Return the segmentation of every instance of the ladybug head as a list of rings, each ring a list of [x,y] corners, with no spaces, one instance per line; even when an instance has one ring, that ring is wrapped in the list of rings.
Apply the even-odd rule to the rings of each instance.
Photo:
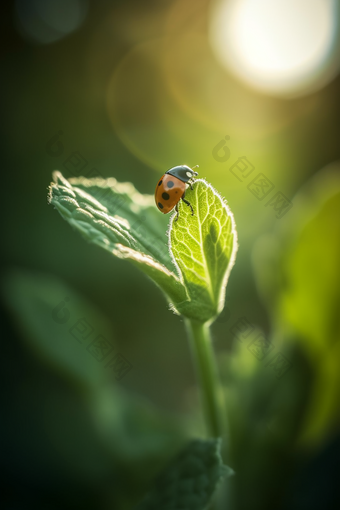
[[[194,172],[191,168],[186,165],[182,165],[171,168],[165,173],[168,174],[172,175],[177,178],[183,182],[187,183],[189,180],[198,175],[198,172]]]

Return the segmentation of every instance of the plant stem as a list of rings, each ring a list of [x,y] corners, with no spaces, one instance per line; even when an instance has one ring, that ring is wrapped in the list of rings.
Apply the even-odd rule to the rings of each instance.
[[[212,437],[221,437],[223,434],[223,416],[222,412],[223,406],[222,394],[213,351],[209,328],[206,324],[197,322],[192,320],[187,320],[186,325],[191,342],[192,351],[195,362],[196,368],[201,390],[201,395],[208,434]]]

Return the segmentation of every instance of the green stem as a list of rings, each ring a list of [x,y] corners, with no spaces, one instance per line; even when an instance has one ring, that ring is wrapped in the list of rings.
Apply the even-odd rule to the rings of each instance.
[[[214,437],[221,437],[223,434],[223,403],[221,389],[213,351],[209,328],[206,324],[197,322],[192,320],[187,320],[186,325],[191,342],[192,351],[196,366],[196,369],[201,389],[201,395],[206,423],[209,436]]]

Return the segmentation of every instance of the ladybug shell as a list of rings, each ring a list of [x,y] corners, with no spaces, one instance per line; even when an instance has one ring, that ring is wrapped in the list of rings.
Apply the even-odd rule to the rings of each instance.
[[[185,192],[186,190],[186,184],[173,175],[165,173],[159,181],[156,187],[155,194],[155,201],[158,208],[161,212],[165,214],[171,211],[179,201]]]

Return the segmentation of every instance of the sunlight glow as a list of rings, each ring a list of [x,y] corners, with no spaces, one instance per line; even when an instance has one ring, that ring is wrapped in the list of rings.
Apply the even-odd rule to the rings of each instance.
[[[253,87],[275,95],[299,95],[307,93],[312,89],[318,88],[338,71],[338,59],[332,59],[338,28],[338,4],[336,0],[218,0],[213,3],[210,21],[210,39],[213,50],[220,63]]]

